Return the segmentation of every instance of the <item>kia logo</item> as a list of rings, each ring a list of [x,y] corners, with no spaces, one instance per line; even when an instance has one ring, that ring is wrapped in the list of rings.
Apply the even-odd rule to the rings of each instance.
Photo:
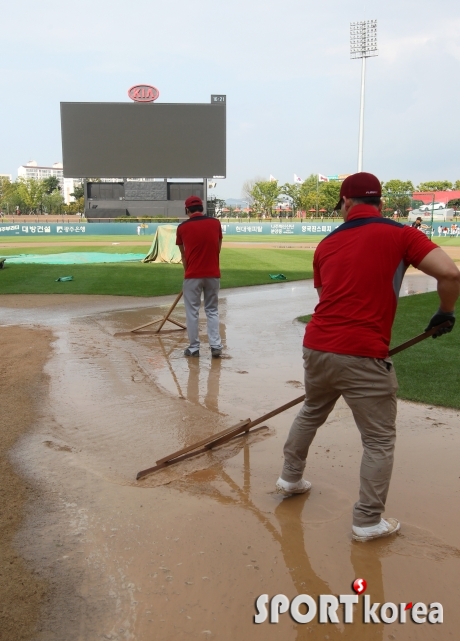
[[[128,91],[128,95],[133,101],[140,102],[152,102],[156,100],[159,96],[159,90],[155,87],[151,85],[143,84],[139,84],[131,87]]]

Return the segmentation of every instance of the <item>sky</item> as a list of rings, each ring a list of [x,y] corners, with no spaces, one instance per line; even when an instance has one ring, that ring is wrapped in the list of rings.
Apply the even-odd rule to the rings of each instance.
[[[17,176],[17,168],[31,159],[44,166],[62,160],[59,102],[128,102],[127,90],[134,84],[147,83],[160,88],[159,102],[209,102],[211,94],[227,94],[227,179],[218,181],[215,195],[224,198],[240,198],[244,180],[273,175],[280,183],[293,182],[294,173],[303,178],[313,173],[332,174],[354,173],[357,169],[361,61],[349,59],[349,25],[352,20],[378,19],[378,56],[367,60],[363,170],[373,172],[382,180],[412,180],[414,185],[427,180],[460,180],[459,114],[460,110],[460,5],[457,0],[384,0],[238,0],[215,2],[204,0],[167,2],[155,0],[68,0],[59,4],[52,0],[22,0],[4,5],[2,13],[2,40],[0,62],[0,172]]]

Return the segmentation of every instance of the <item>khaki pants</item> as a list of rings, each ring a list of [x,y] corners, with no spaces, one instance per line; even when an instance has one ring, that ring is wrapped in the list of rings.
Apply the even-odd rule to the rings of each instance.
[[[396,400],[397,380],[391,360],[349,356],[303,348],[304,355],[306,400],[292,425],[284,449],[285,461],[281,476],[287,482],[295,482],[301,479],[305,466],[309,448],[318,429],[326,420],[341,395],[352,411],[357,426],[361,434],[363,449],[360,472],[360,488],[359,499],[353,510],[353,525],[363,527],[378,524],[384,510],[392,472],[396,432],[395,424],[397,408]]]

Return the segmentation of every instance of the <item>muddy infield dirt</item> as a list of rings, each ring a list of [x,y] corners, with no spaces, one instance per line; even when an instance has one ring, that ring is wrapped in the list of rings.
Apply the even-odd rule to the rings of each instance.
[[[41,391],[39,396],[1,396],[10,414],[29,412],[22,422],[24,433],[10,452],[10,462],[30,492],[23,521],[14,541],[16,555],[46,593],[32,639],[39,641],[64,640],[277,639],[295,640],[312,639],[456,639],[460,621],[457,599],[460,564],[459,465],[459,411],[399,402],[397,455],[386,513],[403,521],[401,535],[365,544],[353,543],[350,536],[351,506],[356,499],[361,448],[358,433],[348,408],[340,402],[314,441],[306,474],[313,484],[311,495],[282,499],[272,491],[282,463],[282,447],[296,408],[270,420],[268,429],[136,482],[135,475],[164,455],[249,417],[256,417],[298,396],[302,389],[301,340],[304,327],[293,319],[313,310],[316,298],[310,282],[221,291],[220,311],[227,358],[212,360],[204,343],[200,360],[183,358],[182,351],[187,342],[183,332],[141,337],[112,336],[148,321],[168,308],[171,297],[148,299],[78,296],[2,296],[2,343],[17,351],[15,389],[27,378],[26,337],[35,331],[40,352],[33,378]],[[444,624],[361,624],[361,605],[357,606],[354,624],[295,624],[285,613],[278,624],[253,624],[254,600],[261,594],[350,594],[353,579],[365,577],[372,602],[441,602],[444,607]],[[432,280],[417,276],[405,279],[405,294],[433,289]],[[45,379],[38,374],[48,348],[46,331],[55,336],[45,369]],[[18,635],[4,637],[10,641],[27,637]],[[184,318],[182,305],[175,316]]]

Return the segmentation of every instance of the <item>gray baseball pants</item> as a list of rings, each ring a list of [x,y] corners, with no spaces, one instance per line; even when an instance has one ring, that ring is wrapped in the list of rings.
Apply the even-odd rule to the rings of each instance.
[[[395,422],[397,410],[396,393],[398,386],[395,371],[390,359],[377,359],[336,354],[303,348],[306,398],[303,406],[292,424],[284,449],[285,460],[281,476],[287,482],[298,482],[302,477],[309,449],[317,430],[326,420],[341,395],[352,411],[357,426],[361,434],[363,453],[361,462],[359,499],[353,509],[353,524],[362,528],[378,524],[384,510],[392,473],[396,432]]]
[[[218,297],[220,282],[220,278],[202,278],[200,279],[184,279],[183,284],[183,292],[186,315],[186,320],[189,343],[189,347],[192,352],[196,351],[200,349],[199,330],[199,311],[201,303],[201,297],[202,291],[204,296],[204,308],[207,319],[207,331],[210,348],[222,349],[222,344],[219,330]]]

